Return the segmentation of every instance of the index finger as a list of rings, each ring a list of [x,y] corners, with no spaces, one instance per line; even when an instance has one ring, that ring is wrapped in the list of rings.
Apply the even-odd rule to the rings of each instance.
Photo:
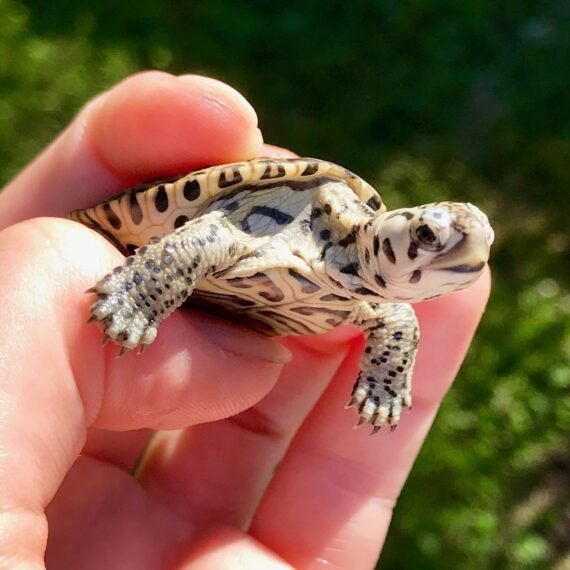
[[[129,78],[87,104],[64,132],[0,193],[0,229],[21,220],[39,216],[64,216],[72,209],[93,204],[141,180],[182,173],[201,166],[251,158],[260,154],[262,147],[262,138],[258,128],[255,111],[239,93],[224,83],[208,78],[192,75],[177,77],[161,72],[147,72]]]

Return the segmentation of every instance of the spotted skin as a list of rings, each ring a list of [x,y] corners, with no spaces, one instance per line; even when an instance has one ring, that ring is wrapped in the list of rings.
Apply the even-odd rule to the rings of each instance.
[[[102,233],[130,257],[89,290],[97,296],[91,308],[91,319],[100,323],[105,335],[125,349],[142,348],[155,340],[160,322],[185,302],[225,315],[268,336],[319,334],[345,324],[360,327],[367,341],[349,405],[358,408],[358,424],[371,423],[374,433],[384,425],[397,426],[403,409],[411,406],[411,381],[419,334],[412,303],[466,287],[478,278],[488,259],[493,233],[485,215],[471,204],[443,202],[388,212],[377,194],[367,183],[340,166],[314,159],[259,159],[251,161],[214,167],[170,180],[141,185],[94,207],[73,212],[70,217]]]
[[[99,300],[91,307],[92,318],[102,323],[106,336],[116,341],[126,350],[152,343],[156,337],[158,324],[186,301],[200,280],[204,279],[214,267],[218,270],[238,259],[241,249],[220,213],[211,213],[191,223],[192,233],[185,227],[163,237],[146,246],[141,247],[136,255],[128,257],[124,266],[118,266],[94,287]]]
[[[353,316],[354,323],[364,331],[368,341],[362,359],[361,370],[355,383],[348,407],[354,406],[358,408],[361,423],[368,422],[374,426],[373,433],[377,433],[383,425],[397,426],[403,409],[411,407],[411,395],[412,373],[419,341],[419,330],[414,312],[410,304],[385,304],[363,303],[358,305]]]

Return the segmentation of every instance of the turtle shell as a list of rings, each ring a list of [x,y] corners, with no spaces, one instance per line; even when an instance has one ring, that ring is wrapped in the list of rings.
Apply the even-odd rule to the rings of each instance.
[[[379,213],[386,210],[376,190],[361,178],[343,167],[323,160],[308,158],[285,159],[260,158],[251,160],[210,167],[167,180],[157,181],[136,186],[90,208],[70,212],[69,217],[101,233],[125,254],[132,254],[135,249],[172,232],[190,220],[200,216],[211,203],[230,193],[272,188],[287,187],[302,189],[312,188],[325,181],[343,181],[363,203]],[[307,184],[311,180],[315,184]]]

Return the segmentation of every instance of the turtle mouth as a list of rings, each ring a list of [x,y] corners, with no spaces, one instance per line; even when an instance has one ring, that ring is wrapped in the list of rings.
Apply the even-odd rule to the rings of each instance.
[[[485,267],[486,263],[485,261],[482,261],[474,265],[466,264],[462,264],[450,267],[442,268],[442,270],[448,271],[456,273],[476,273],[481,271]]]

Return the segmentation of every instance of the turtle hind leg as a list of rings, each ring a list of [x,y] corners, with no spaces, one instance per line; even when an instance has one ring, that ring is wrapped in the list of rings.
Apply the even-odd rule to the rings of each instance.
[[[91,320],[99,321],[106,336],[124,348],[131,349],[148,345],[154,341],[160,323],[189,297],[198,282],[208,274],[228,267],[238,258],[244,247],[239,245],[233,233],[233,227],[222,219],[219,212],[213,212],[186,224],[173,233],[140,248],[121,265],[100,280],[90,291],[97,295],[97,300],[91,307]]]
[[[408,304],[378,304],[361,302],[354,313],[352,322],[364,331],[366,338],[366,347],[361,360],[361,370],[353,388],[351,399],[346,407],[356,407],[360,415],[356,427],[369,422],[373,427],[373,433],[378,432],[383,425],[390,425],[393,430],[400,420],[402,409],[411,407],[411,381],[419,337],[419,331],[414,309]]]

